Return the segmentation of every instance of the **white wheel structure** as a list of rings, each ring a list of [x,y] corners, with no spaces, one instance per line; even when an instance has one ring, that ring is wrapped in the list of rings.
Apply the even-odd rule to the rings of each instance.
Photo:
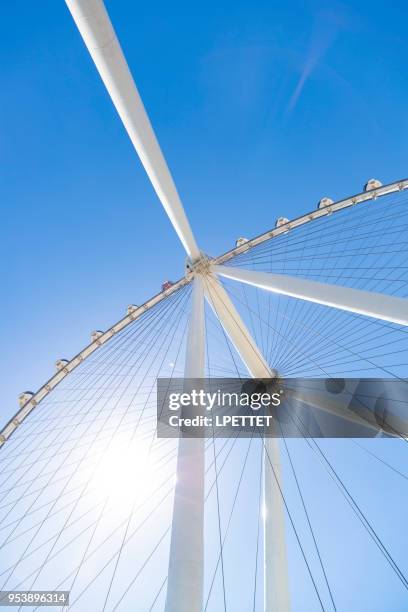
[[[385,186],[371,179],[361,194],[336,202],[324,197],[315,210],[294,220],[279,217],[275,228],[253,239],[239,238],[236,247],[219,257],[209,257],[199,248],[106,11],[101,0],[65,0],[77,26],[157,194],[187,253],[186,275],[141,306],[130,305],[125,316],[105,332],[93,332],[90,344],[71,360],[58,359],[56,373],[37,391],[20,394],[20,409],[1,431],[0,537],[2,590],[70,590],[70,609],[184,612],[223,611],[355,610],[371,591],[374,604],[382,589],[401,593],[408,604],[407,558],[389,548],[325,454],[329,447],[312,440],[303,440],[301,459],[297,459],[298,442],[247,440],[156,439],[156,377],[277,376],[358,376],[407,378],[408,366],[408,216],[407,179]],[[338,507],[344,498],[367,539],[349,542],[352,561],[364,563],[365,554],[374,556],[379,569],[386,565],[380,584],[364,574],[357,583],[356,608],[350,606],[339,583],[351,581],[345,566],[343,578],[330,574],[336,537],[320,539],[319,528],[345,529]],[[347,452],[357,453],[357,466],[367,460],[408,478],[369,447],[347,441]],[[305,452],[310,452],[307,485],[318,484],[311,498],[328,509],[314,521],[299,471],[307,462]],[[320,487],[328,473],[332,489],[327,494]],[[394,528],[405,514],[391,514]]]

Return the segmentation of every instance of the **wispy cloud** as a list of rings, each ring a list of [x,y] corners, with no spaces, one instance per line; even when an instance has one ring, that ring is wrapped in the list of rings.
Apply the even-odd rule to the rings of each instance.
[[[286,110],[286,114],[290,114],[294,109],[301,95],[305,85],[312,74],[321,63],[328,50],[332,47],[339,33],[346,25],[345,12],[339,7],[329,12],[327,11],[319,13],[316,17],[314,26],[304,64],[300,75],[293,93],[290,99]]]

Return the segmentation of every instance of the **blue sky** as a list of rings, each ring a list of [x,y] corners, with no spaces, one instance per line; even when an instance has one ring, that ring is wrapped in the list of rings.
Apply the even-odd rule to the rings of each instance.
[[[361,191],[368,178],[375,177],[387,183],[407,176],[408,141],[406,4],[402,2],[278,2],[209,2],[200,6],[183,2],[134,3],[129,0],[111,0],[106,4],[201,247],[212,256],[230,248],[238,236],[250,237],[272,227],[278,216],[294,217],[313,208],[322,195],[338,199]],[[128,303],[141,303],[159,290],[162,280],[182,277],[184,253],[150,185],[83,44],[63,0],[32,3],[17,1],[4,4],[0,21],[1,85],[0,181],[2,213],[0,252],[2,267],[1,333],[2,401],[0,417],[4,423],[17,409],[17,394],[25,389],[36,390],[53,372],[56,358],[69,358],[88,343],[90,331],[105,328],[123,316]],[[392,522],[384,533],[401,556],[402,546]],[[368,497],[376,479],[360,477]],[[389,495],[399,495],[399,480],[389,481]],[[345,461],[344,472],[352,478],[353,468]],[[380,561],[371,575],[380,581]],[[382,507],[374,507],[374,518],[381,519]]]

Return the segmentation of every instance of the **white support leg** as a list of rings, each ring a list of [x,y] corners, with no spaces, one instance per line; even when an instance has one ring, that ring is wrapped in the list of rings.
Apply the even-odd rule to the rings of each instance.
[[[387,295],[345,287],[317,282],[289,276],[215,265],[213,271],[222,276],[264,289],[273,292],[363,315],[403,325],[408,325],[408,300]]]
[[[290,612],[290,607],[285,529],[285,512],[281,492],[278,486],[282,487],[279,442],[274,438],[265,438],[264,455],[264,583],[264,612]],[[205,275],[205,289],[206,297],[251,375],[255,378],[270,378],[275,376],[276,372],[269,367],[252,337],[224,288],[213,275]]]
[[[290,612],[290,603],[288,577],[288,565],[285,532],[285,510],[282,497],[282,484],[279,441],[275,438],[266,437],[264,453],[264,505],[263,509],[264,517],[264,612]]]
[[[177,479],[175,491],[166,602],[165,612],[202,612],[204,565],[204,543],[203,539],[204,523],[204,438],[186,438],[180,437],[179,443],[177,469]],[[185,378],[204,378],[205,343],[204,294],[202,276],[196,275],[193,284],[192,307],[188,334],[185,361]]]

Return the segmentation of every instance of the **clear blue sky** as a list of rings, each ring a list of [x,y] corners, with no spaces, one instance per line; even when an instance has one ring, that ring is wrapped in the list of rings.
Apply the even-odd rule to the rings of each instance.
[[[201,247],[212,256],[230,248],[238,236],[256,235],[273,226],[277,216],[294,217],[313,208],[323,195],[336,199],[359,192],[371,176],[389,182],[406,177],[408,152],[407,9],[406,2],[325,2],[308,0],[271,2],[139,3],[128,0],[111,0],[106,4]],[[56,358],[70,358],[88,342],[91,330],[104,329],[122,316],[128,303],[141,303],[158,291],[163,280],[182,276],[184,253],[149,183],[82,42],[63,0],[43,0],[34,4],[17,0],[3,4],[0,23],[1,89],[0,181],[2,214],[0,222],[2,387],[1,422],[5,422],[16,410],[18,392],[36,389],[52,374]],[[403,545],[391,523],[386,534],[395,548]],[[389,482],[390,492],[398,496],[399,480]],[[380,581],[380,562],[371,576]],[[367,496],[376,479],[365,482]],[[389,609],[404,610],[398,600]],[[381,508],[374,508],[374,517],[381,518]]]

